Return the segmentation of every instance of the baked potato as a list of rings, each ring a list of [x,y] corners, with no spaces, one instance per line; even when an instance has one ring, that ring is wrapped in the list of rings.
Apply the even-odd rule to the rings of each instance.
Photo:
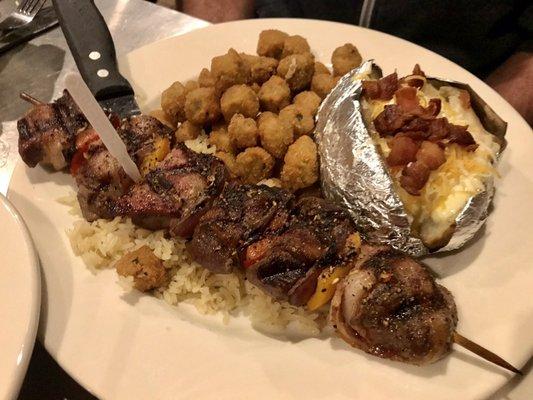
[[[322,185],[325,195],[348,206],[358,226],[368,241],[387,244],[417,257],[431,252],[457,249],[470,240],[485,221],[494,190],[494,179],[497,175],[495,165],[505,146],[506,125],[468,85],[426,77],[417,65],[411,75],[398,79],[396,72],[381,79],[381,70],[369,61],[345,75],[320,107],[317,118],[316,136],[319,146]]]

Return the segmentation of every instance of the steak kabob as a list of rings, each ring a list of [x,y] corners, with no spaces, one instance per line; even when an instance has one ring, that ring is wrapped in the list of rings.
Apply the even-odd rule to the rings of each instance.
[[[77,195],[83,217],[90,222],[99,218],[109,219],[118,216],[129,216],[136,224],[152,230],[169,228],[175,234],[190,235],[194,226],[194,219],[210,199],[219,193],[225,180],[225,169],[218,159],[191,151],[181,143],[174,143],[173,131],[153,117],[142,115],[120,120],[116,114],[108,114],[109,118],[124,142],[130,155],[139,168],[144,179],[138,184],[134,184],[117,161],[107,150],[97,134],[85,118],[66,90],[61,98],[50,104],[43,103],[24,93],[20,96],[35,106],[17,123],[19,134],[19,155],[28,166],[34,167],[39,163],[56,171],[68,169],[75,179],[78,189]]]
[[[346,210],[320,197],[297,197],[284,189],[258,185],[244,185],[234,181],[229,183],[224,165],[213,156],[193,152],[181,143],[174,143],[170,130],[153,118],[143,115],[120,121],[112,114],[108,114],[143,175],[143,180],[134,183],[109,153],[67,92],[56,102],[46,105],[24,94],[35,106],[18,122],[20,155],[27,165],[33,167],[39,163],[53,166],[54,170],[70,169],[78,186],[78,198],[84,217],[89,220],[127,216],[136,224],[151,229],[168,229],[169,235],[191,239],[187,245],[191,258],[214,273],[244,272],[251,282],[276,299],[314,310],[325,306],[331,301],[330,322],[341,338],[351,345],[375,356],[420,365],[432,363],[448,355],[454,342],[490,361],[517,374],[521,372],[496,355],[456,333],[457,311],[451,292],[436,282],[430,272],[422,263],[385,245],[364,244]],[[166,285],[163,266],[145,254],[136,254],[116,264],[118,273],[133,275],[137,289],[149,290]],[[126,265],[129,259],[135,259],[137,264],[133,267]]]

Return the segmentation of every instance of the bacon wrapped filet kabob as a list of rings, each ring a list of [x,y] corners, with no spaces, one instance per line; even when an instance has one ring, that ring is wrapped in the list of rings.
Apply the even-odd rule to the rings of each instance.
[[[192,259],[214,273],[244,272],[251,282],[276,299],[317,310],[331,301],[330,320],[340,337],[353,346],[373,355],[419,365],[435,362],[449,353],[454,341],[484,358],[516,373],[521,372],[494,354],[456,334],[457,314],[452,294],[437,283],[424,265],[404,254],[386,247],[363,244],[347,211],[327,200],[316,197],[297,197],[284,189],[228,182],[223,164],[213,156],[195,153],[181,144],[174,144],[167,128],[151,117],[141,116],[121,121],[115,125],[134,161],[140,166],[144,176],[142,181],[133,183],[106,149],[70,97],[66,92],[63,97],[51,104],[37,104],[19,122],[19,153],[28,166],[33,167],[38,163],[52,165],[55,170],[69,168],[78,185],[78,198],[84,217],[89,220],[127,216],[139,225],[153,229],[168,229],[170,235],[190,238],[187,247]],[[148,254],[136,254],[132,259],[147,264],[131,266],[124,259],[119,272],[133,275],[138,289],[145,291],[165,285],[164,267]]]
[[[236,270],[243,271],[251,282],[276,299],[312,309],[318,309],[331,301],[330,318],[331,324],[341,338],[351,345],[375,356],[418,365],[432,364],[450,353],[454,341],[484,358],[516,373],[521,372],[498,356],[456,333],[457,311],[453,297],[447,289],[437,283],[425,265],[405,254],[386,246],[363,244],[347,211],[324,199],[315,197],[296,198],[285,190],[266,186],[229,184],[212,206],[201,218],[188,245],[189,252],[194,260],[214,273],[229,273]]]

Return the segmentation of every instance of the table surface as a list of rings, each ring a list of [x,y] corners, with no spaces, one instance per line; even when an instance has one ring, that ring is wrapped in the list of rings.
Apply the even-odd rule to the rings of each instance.
[[[64,87],[63,80],[67,73],[77,70],[60,28],[56,28],[0,56],[0,122],[0,192],[6,191],[17,157],[17,143],[16,120],[27,110],[28,105],[17,97],[20,91],[25,91],[44,101],[48,101],[60,95]],[[154,5],[142,0],[94,0],[108,24],[119,56],[146,44],[206,26],[208,23],[169,9]],[[27,375],[20,393],[19,399],[66,399],[73,400],[94,398],[67,375],[45,350],[41,344],[37,341]],[[515,378],[494,395],[492,399],[524,400],[533,398],[533,374],[529,373],[524,379]],[[0,19],[12,6],[12,0],[0,0]],[[525,368],[528,373],[532,367],[531,360]]]

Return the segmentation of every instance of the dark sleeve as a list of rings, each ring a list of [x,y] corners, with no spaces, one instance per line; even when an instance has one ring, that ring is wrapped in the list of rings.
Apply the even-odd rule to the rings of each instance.
[[[519,48],[519,50],[530,52],[533,52],[533,5],[529,5],[520,16],[518,20],[518,25],[521,35],[525,39]]]
[[[259,18],[283,18],[294,17],[290,11],[287,0],[256,0],[256,13]]]
[[[278,17],[307,18],[343,22],[353,24],[357,24],[363,0],[256,0],[256,12],[259,17],[263,18]]]

